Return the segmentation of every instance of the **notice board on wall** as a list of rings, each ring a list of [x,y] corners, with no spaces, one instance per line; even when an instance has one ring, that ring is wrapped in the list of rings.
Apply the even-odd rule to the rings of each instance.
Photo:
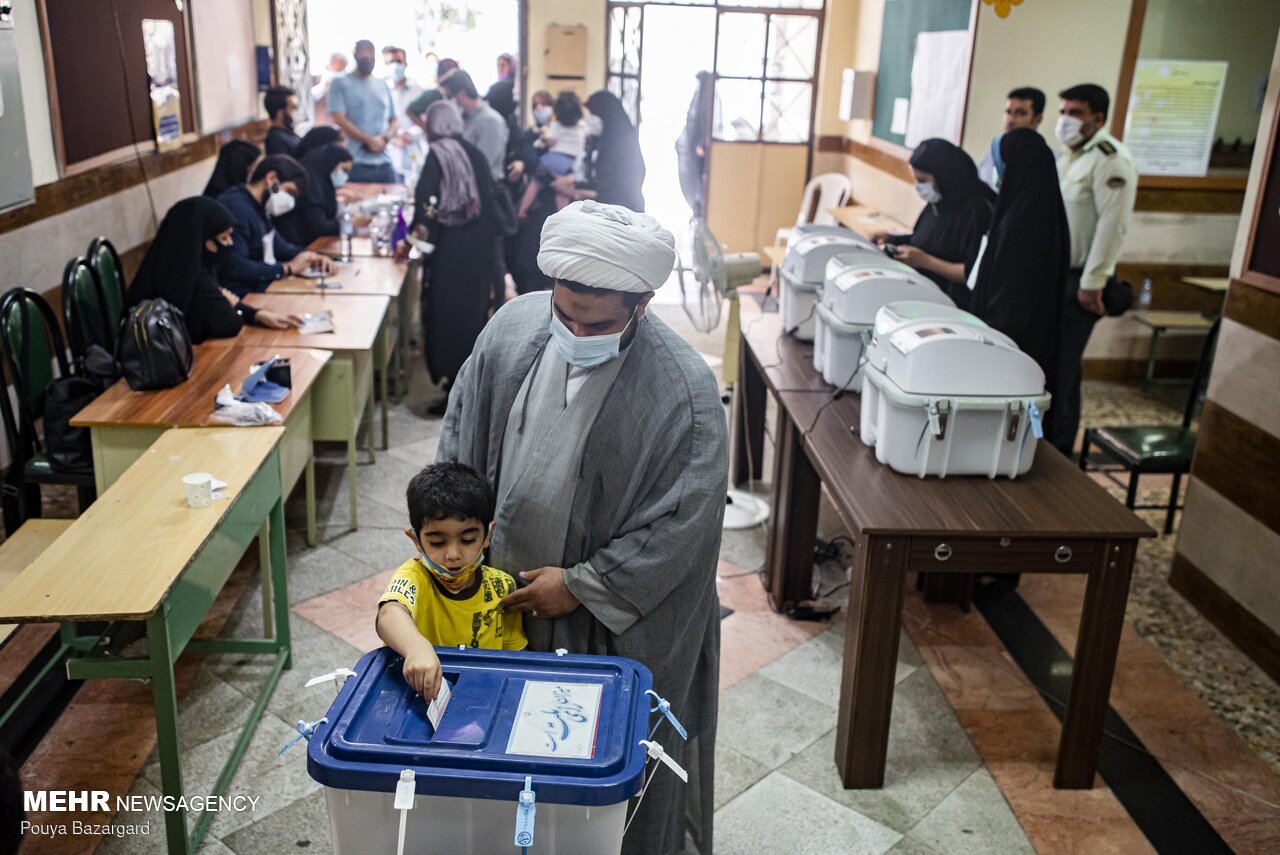
[[[968,43],[974,0],[885,0],[872,129],[873,137],[901,145],[908,145],[909,126],[914,141],[923,128],[928,128],[928,135],[946,135],[934,132],[938,117],[932,111],[934,104],[955,100],[954,116],[962,115],[964,88],[967,84]],[[921,45],[922,34],[951,34],[947,36],[927,35],[924,41],[925,51],[931,51],[930,43],[949,47],[962,39],[956,33],[965,32],[964,74],[958,79],[946,76],[954,74],[954,62],[932,62],[937,57],[931,52],[922,58],[921,69],[916,71],[916,54]],[[924,74],[929,82],[913,123],[911,119],[913,92],[913,72],[919,85]]]

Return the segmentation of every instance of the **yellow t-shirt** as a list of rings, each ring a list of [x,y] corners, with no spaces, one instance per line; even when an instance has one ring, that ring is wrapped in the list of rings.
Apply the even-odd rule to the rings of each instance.
[[[506,613],[501,606],[502,598],[516,589],[514,578],[505,572],[486,566],[481,567],[481,583],[474,595],[465,600],[454,600],[442,594],[419,559],[415,557],[404,562],[398,569],[378,602],[397,601],[409,610],[419,631],[434,645],[454,647],[464,645],[475,648],[519,650],[527,646],[520,612]]]

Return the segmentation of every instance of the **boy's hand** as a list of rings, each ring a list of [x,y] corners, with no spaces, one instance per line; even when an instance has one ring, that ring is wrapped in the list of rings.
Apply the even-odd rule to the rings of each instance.
[[[402,670],[407,683],[428,702],[434,699],[439,691],[442,677],[441,664],[431,645],[426,643],[406,656]]]
[[[580,601],[569,591],[563,577],[564,569],[557,567],[544,567],[520,573],[520,578],[530,583],[502,599],[502,605],[507,610],[525,612],[536,618],[554,618],[570,613],[580,605]]]

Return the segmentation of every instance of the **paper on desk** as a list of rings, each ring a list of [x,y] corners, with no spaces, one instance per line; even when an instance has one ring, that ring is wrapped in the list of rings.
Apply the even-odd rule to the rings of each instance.
[[[434,729],[438,729],[448,704],[451,698],[451,690],[448,680],[441,679],[441,686],[436,698],[429,703],[427,711],[428,718]]]
[[[212,497],[215,500],[226,498],[225,490],[227,483],[215,477],[211,479]]]
[[[303,322],[298,329],[300,334],[305,335],[334,332],[332,311],[327,309],[320,312],[303,315]]]

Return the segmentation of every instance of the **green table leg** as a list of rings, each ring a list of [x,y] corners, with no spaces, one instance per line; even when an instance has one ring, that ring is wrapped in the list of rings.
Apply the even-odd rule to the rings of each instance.
[[[309,547],[314,547],[317,543],[316,503],[315,486],[315,471],[314,456],[310,456],[307,462],[304,477],[306,520],[306,542]]]
[[[275,615],[271,608],[273,596],[272,575],[270,571],[271,563],[271,555],[269,538],[271,534],[271,521],[264,521],[257,538],[259,557],[259,568],[263,613],[263,635],[271,638],[274,634],[273,623]]]
[[[161,777],[161,788],[164,795],[180,799],[184,794],[182,767],[177,725],[177,701],[168,623],[168,604],[166,603],[147,620],[148,637],[150,646],[150,662]],[[182,809],[164,812],[168,853],[172,855],[184,855],[189,852],[186,828],[186,811]]]
[[[391,365],[388,348],[389,344],[389,322],[384,324],[375,342],[374,354],[380,381],[381,449],[385,451],[389,448],[388,408],[389,372]],[[372,420],[369,424],[372,433]]]
[[[283,669],[287,670],[291,668],[291,630],[290,626],[287,577],[287,550],[283,498],[272,509],[268,523],[269,529],[268,539],[269,543],[271,589],[273,593],[272,606],[275,616],[275,630],[272,634],[277,643],[277,653],[283,656]],[[270,688],[265,695],[270,695]]]
[[[1158,341],[1162,332],[1161,327],[1152,327],[1152,337],[1150,345],[1143,388],[1147,389],[1154,385],[1155,378],[1154,374],[1155,370]]]

